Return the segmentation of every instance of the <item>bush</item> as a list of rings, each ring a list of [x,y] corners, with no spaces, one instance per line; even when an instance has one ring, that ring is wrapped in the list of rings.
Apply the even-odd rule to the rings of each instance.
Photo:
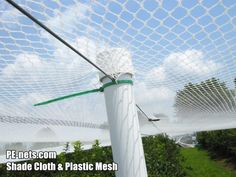
[[[180,153],[180,149],[177,146],[174,141],[169,139],[166,135],[159,135],[157,136],[152,136],[143,138],[143,142],[148,174],[149,177],[181,177],[185,176],[184,169],[181,164],[184,160]],[[85,162],[96,163],[94,162],[113,163],[112,152],[111,147],[100,147],[99,143],[100,142],[96,141],[90,150],[83,150],[82,144],[78,141],[73,144],[74,148],[74,153],[65,153],[68,149],[68,144],[65,145],[65,152],[61,153],[56,159],[56,163],[63,163],[68,162],[81,163]],[[99,171],[94,171],[90,172],[86,171],[54,171],[56,172],[48,171],[39,171],[17,172],[6,172],[6,165],[0,165],[0,176],[7,176],[11,177],[15,176],[22,177],[39,177],[44,176],[51,177],[49,176],[58,177],[79,177],[77,176],[86,177],[115,177],[115,172],[111,171],[105,171],[107,172]],[[30,161],[32,164],[36,160]],[[43,160],[45,163],[50,161]]]
[[[202,147],[206,149],[210,152],[211,156],[216,157],[220,155],[222,156],[226,156],[233,157],[235,160],[236,158],[236,140],[235,142],[236,136],[236,129],[227,129],[229,130],[224,130],[210,131],[197,133],[197,139],[199,143],[201,146]]]
[[[184,161],[183,157],[180,153],[180,148],[176,145],[174,141],[170,139],[165,135],[159,135],[157,136],[151,136],[143,138],[143,142],[146,161],[147,166],[148,174],[149,177],[180,177],[185,176],[184,167],[183,169],[182,162]]]

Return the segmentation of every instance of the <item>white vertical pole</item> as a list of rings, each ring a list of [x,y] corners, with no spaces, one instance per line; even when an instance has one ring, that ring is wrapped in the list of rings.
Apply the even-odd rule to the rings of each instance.
[[[116,177],[147,177],[147,173],[145,160],[142,142],[140,133],[139,124],[135,103],[133,90],[133,86],[129,84],[119,84],[110,86],[104,89],[104,91],[108,120],[110,128],[110,135],[112,147],[113,158],[114,162],[118,163],[118,170],[116,173]],[[118,80],[132,80],[132,73],[119,72],[119,75]],[[113,65],[109,73],[113,76],[118,73],[110,73],[118,71],[114,68],[114,64],[120,67],[119,63],[113,63]],[[101,77],[101,82],[104,84],[112,81],[106,77]],[[111,57],[108,61],[113,62]],[[106,61],[106,58],[102,62]],[[111,65],[108,62],[107,65]],[[111,56],[110,54],[106,56]],[[119,59],[122,60],[122,57]],[[121,49],[117,50],[120,51]]]

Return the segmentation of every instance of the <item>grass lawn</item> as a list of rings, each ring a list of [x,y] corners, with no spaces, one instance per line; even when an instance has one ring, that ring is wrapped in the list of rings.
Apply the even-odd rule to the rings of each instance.
[[[231,170],[228,168],[223,164],[218,161],[211,160],[206,151],[197,149],[198,148],[182,148],[181,151],[186,160],[184,164],[184,165],[186,168],[187,173],[188,177],[236,177],[236,170]]]

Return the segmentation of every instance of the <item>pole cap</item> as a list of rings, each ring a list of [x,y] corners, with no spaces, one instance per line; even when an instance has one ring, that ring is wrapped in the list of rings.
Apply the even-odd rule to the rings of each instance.
[[[97,65],[109,75],[115,78],[115,79],[119,78],[120,75],[125,74],[129,74],[132,76],[134,73],[134,71],[132,63],[132,58],[130,53],[127,49],[123,48],[111,48],[107,50],[105,50],[103,51],[98,54],[96,58]],[[99,73],[99,75],[101,81],[105,76],[103,73]]]

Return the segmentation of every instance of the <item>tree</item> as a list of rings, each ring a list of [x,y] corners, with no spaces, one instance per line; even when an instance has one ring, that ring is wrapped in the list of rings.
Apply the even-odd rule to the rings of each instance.
[[[64,149],[63,149],[66,154],[69,150],[70,148],[70,143],[68,142],[66,142]]]
[[[174,106],[176,111],[177,116],[180,117],[184,118],[189,116],[190,115],[202,113],[208,113],[208,114],[220,112],[236,112],[236,110],[235,91],[229,89],[224,82],[220,82],[220,80],[215,78],[211,78],[198,84],[189,83],[185,85],[183,90],[177,92],[177,93]]]
[[[229,129],[227,130],[221,130],[213,131],[201,132],[197,133],[197,139],[199,143],[201,146],[202,147],[208,150],[213,157],[223,156],[227,156],[235,159],[236,161],[236,140],[235,142],[236,136],[236,129]]]

